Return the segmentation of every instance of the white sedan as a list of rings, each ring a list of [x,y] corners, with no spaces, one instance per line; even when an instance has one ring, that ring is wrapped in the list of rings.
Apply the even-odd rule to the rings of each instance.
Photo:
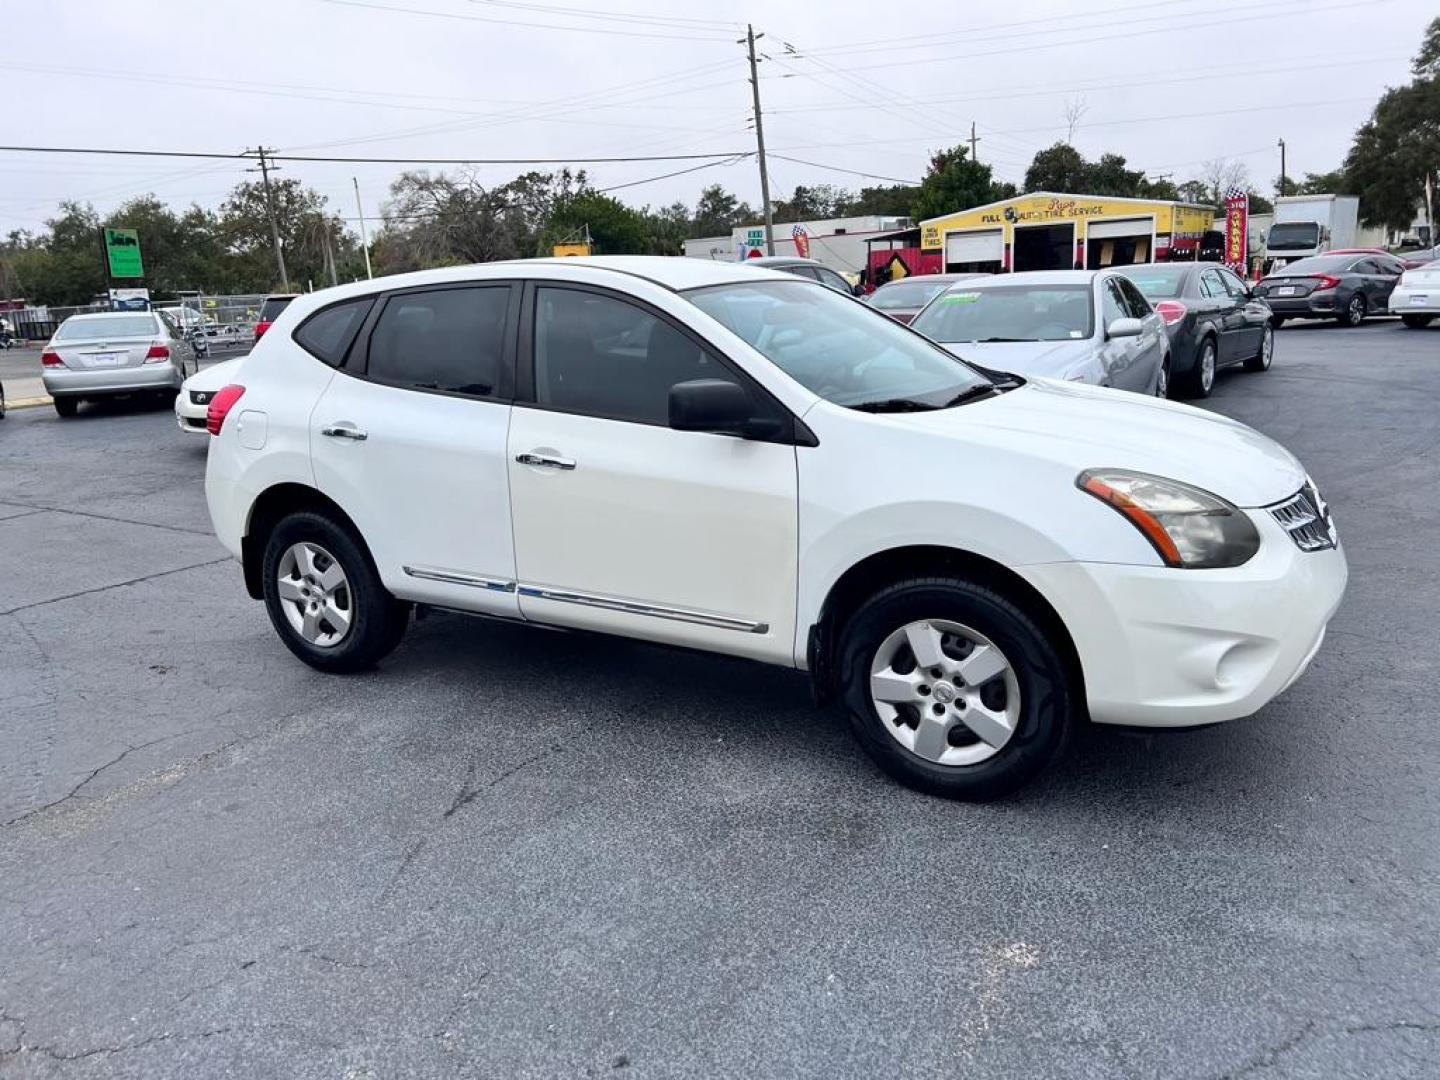
[[[1415,329],[1426,327],[1435,317],[1440,316],[1440,258],[1420,267],[1406,270],[1400,277],[1389,299],[1390,312],[1400,315],[1406,326]]]
[[[964,359],[1001,371],[1111,387],[1167,398],[1171,371],[1169,344],[1163,321],[1134,283],[1115,271],[1031,271],[984,277],[953,285],[928,303],[910,325]]]
[[[175,400],[175,412],[178,425],[182,431],[200,434],[207,434],[207,417],[209,405],[215,394],[235,377],[243,357],[239,357],[212,365],[199,371],[185,380]]]

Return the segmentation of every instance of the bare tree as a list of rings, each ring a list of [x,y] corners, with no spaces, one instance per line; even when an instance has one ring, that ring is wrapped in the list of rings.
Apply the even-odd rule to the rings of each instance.
[[[1067,124],[1067,133],[1066,144],[1073,144],[1074,134],[1085,114],[1089,111],[1089,107],[1083,94],[1078,94],[1066,105],[1064,113]]]
[[[1223,205],[1226,191],[1233,187],[1248,188],[1248,169],[1242,161],[1218,157],[1207,162],[1202,166],[1201,179],[1206,186],[1212,203],[1217,206]]]

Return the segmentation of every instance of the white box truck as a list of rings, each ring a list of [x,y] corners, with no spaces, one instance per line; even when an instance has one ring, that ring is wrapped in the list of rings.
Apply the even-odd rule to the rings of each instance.
[[[1279,197],[1274,203],[1274,222],[1267,237],[1265,257],[1271,268],[1328,250],[1355,246],[1358,232],[1358,196],[1325,194]]]

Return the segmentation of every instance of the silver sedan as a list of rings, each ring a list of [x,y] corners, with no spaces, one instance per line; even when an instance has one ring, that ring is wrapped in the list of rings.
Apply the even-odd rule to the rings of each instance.
[[[1170,353],[1162,319],[1132,283],[1113,271],[1029,272],[981,278],[956,284],[931,300],[910,325],[964,359],[1000,371],[1113,387],[1161,397],[1169,396]]]
[[[185,378],[199,369],[195,349],[168,320],[153,312],[107,312],[69,316],[58,328],[42,352],[42,382],[60,417],[74,416],[82,400],[117,395],[149,392],[173,394],[178,392]]]

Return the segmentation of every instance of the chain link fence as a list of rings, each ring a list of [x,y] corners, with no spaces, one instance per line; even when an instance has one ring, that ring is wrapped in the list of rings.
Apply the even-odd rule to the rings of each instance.
[[[266,294],[241,294],[237,295],[188,297],[177,301],[157,301],[151,307],[166,310],[183,329],[197,329],[205,335],[213,351],[246,348],[253,342],[254,328]],[[0,311],[0,316],[8,321],[17,340],[29,342],[47,341],[63,321],[73,315],[110,311],[109,303],[76,306],[34,306]]]

